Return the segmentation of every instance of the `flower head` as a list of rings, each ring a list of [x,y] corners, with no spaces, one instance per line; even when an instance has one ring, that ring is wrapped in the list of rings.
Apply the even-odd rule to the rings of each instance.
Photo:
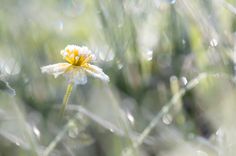
[[[102,80],[106,82],[110,81],[109,80],[109,77],[104,73],[102,69],[94,65],[90,64],[90,62],[95,60],[96,58],[95,56],[87,47],[83,46],[82,47],[74,45],[67,45],[65,49],[61,50],[61,54],[66,62],[64,63],[59,63],[42,67],[41,68],[42,73],[44,73],[53,74],[56,79],[59,75],[64,75],[69,82],[69,83],[80,84],[85,84],[87,81],[87,74],[89,74]]]

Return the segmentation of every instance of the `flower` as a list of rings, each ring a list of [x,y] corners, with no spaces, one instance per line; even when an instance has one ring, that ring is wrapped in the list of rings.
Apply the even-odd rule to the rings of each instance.
[[[102,69],[94,65],[90,64],[91,61],[95,61],[95,56],[87,47],[83,46],[82,47],[75,45],[67,45],[65,49],[61,50],[61,54],[66,62],[64,63],[59,63],[41,67],[42,74],[43,73],[52,74],[56,78],[60,75],[64,75],[68,81],[70,83],[79,84],[83,84],[87,83],[87,74],[89,74],[106,82],[110,81],[109,80],[109,77],[104,73]]]

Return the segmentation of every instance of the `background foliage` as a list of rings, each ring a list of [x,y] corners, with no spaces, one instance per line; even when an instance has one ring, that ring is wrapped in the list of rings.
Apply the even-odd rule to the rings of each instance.
[[[118,155],[151,156],[176,156],[180,155],[207,156],[232,156],[236,155],[235,146],[235,113],[236,109],[235,102],[235,68],[236,58],[235,43],[236,3],[232,0],[134,0],[41,0],[25,0],[21,1],[13,0],[0,0],[0,136],[0,156],[46,155],[57,156],[77,155],[86,156],[114,156]],[[97,55],[97,63],[110,77],[111,81],[107,84],[92,78],[83,86],[78,86],[73,90],[69,105],[65,115],[62,119],[58,118],[58,108],[60,108],[67,84],[63,77],[55,79],[51,76],[43,75],[40,70],[42,66],[63,61],[59,51],[69,44],[86,45]]]

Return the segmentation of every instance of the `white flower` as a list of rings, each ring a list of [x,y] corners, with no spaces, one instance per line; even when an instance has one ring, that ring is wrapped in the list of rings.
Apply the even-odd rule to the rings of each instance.
[[[106,82],[110,81],[109,80],[109,77],[104,73],[102,69],[94,65],[90,64],[90,62],[96,60],[95,56],[87,47],[83,46],[82,47],[74,45],[68,45],[65,49],[61,51],[61,55],[64,57],[62,58],[68,62],[66,63],[59,63],[42,67],[41,68],[42,73],[52,74],[56,78],[60,75],[64,75],[68,81],[69,83],[80,84],[85,84],[87,81],[87,73]]]

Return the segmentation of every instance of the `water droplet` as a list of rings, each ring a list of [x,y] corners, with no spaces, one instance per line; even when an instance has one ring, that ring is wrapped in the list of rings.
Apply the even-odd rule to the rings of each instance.
[[[186,77],[181,77],[181,79],[180,80],[183,85],[187,85],[188,81]]]
[[[15,142],[16,145],[19,146],[20,146],[20,143],[19,142]]]
[[[214,38],[210,41],[210,46],[215,47],[218,45],[218,41]]]
[[[182,43],[184,46],[186,43],[186,42],[183,38]]]
[[[76,125],[72,125],[74,126],[71,126],[68,132],[68,136],[72,138],[76,138],[78,136],[79,132],[79,130],[77,126]]]
[[[110,130],[109,128],[110,132],[112,132],[113,134],[114,130],[110,128]]]
[[[175,4],[176,2],[176,0],[170,0],[171,5],[172,4]]]
[[[12,57],[11,59],[9,59],[6,61],[4,61],[4,66],[3,67],[6,74],[13,75],[19,74],[20,70],[20,66],[19,65],[16,61],[16,59],[15,61]]]
[[[208,156],[208,154],[206,152],[199,150],[197,152],[196,150],[197,156]]]
[[[37,136],[35,137],[40,138],[40,133],[39,129],[35,126],[33,126],[33,133]]]
[[[216,141],[221,144],[222,143],[224,142],[225,134],[223,129],[221,128],[219,128],[216,132]]]
[[[148,61],[151,61],[153,57],[153,51],[151,50],[149,50],[143,53],[144,58]]]
[[[171,124],[172,120],[173,122],[173,117],[169,114],[165,114],[162,118],[162,122],[167,125]]]
[[[128,120],[133,124],[134,124],[134,118],[130,112],[128,112],[127,115]]]
[[[216,135],[219,136],[223,136],[224,134],[223,130],[220,128],[216,131]]]
[[[163,2],[171,4],[175,4],[176,2],[176,0],[160,0]]]
[[[119,70],[123,68],[123,64],[119,61],[115,62],[117,63],[117,67]]]

